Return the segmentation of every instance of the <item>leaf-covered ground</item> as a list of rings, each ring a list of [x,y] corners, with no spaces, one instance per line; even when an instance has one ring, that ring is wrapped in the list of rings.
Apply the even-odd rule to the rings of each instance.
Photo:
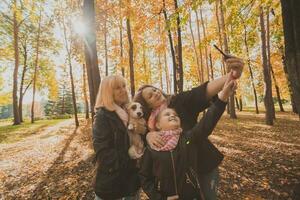
[[[210,138],[226,156],[220,168],[221,177],[219,189],[219,199],[224,200],[257,199],[292,199],[293,191],[296,185],[300,183],[300,123],[298,117],[289,113],[283,113],[277,114],[277,119],[273,127],[264,125],[264,118],[263,114],[256,115],[249,112],[240,112],[237,120],[230,120],[226,114],[218,125],[215,132]],[[16,143],[10,144],[0,144],[0,199],[93,199],[93,192],[91,186],[93,174],[93,166],[92,162],[93,154],[90,133],[90,122],[81,121],[81,126],[76,131],[72,120],[67,120],[57,125],[43,130]]]

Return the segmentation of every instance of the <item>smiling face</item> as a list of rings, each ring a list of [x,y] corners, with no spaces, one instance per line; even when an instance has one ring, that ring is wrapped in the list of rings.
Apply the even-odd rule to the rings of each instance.
[[[113,87],[113,98],[115,103],[119,105],[122,105],[128,102],[128,93],[126,87],[126,85],[124,81],[119,81],[121,82],[117,82]]]
[[[164,131],[172,130],[180,128],[181,123],[179,118],[175,110],[169,108],[165,108],[167,109],[162,110],[159,114],[157,118],[156,128],[159,130]]]
[[[147,87],[142,90],[142,95],[146,102],[150,108],[154,109],[158,107],[163,103],[167,100],[166,99],[165,97],[159,89],[152,87]]]

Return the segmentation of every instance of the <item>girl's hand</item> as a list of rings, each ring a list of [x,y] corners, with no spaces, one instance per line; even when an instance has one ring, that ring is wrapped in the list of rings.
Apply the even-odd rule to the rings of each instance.
[[[151,132],[149,132],[146,137],[147,142],[150,146],[151,148],[157,150],[155,149],[159,149],[165,145],[165,143],[162,139],[162,138],[159,133],[160,132],[153,131]]]
[[[236,79],[240,78],[243,71],[244,63],[242,59],[234,56],[231,56],[230,54],[229,58],[226,59],[225,62],[230,71],[232,71],[233,72],[232,76],[235,80]]]
[[[227,102],[230,95],[231,96],[237,88],[237,83],[234,77],[233,78],[233,73],[235,72],[230,72],[224,85],[223,88],[218,94],[219,99],[225,102]]]

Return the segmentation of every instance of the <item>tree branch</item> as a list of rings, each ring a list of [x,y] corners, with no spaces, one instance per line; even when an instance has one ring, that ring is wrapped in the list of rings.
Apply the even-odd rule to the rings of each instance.
[[[24,96],[27,90],[32,83],[32,79],[25,89],[23,93],[23,97]]]

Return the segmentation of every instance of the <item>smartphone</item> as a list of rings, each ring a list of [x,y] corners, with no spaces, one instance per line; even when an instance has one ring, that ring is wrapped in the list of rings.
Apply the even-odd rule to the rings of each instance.
[[[214,44],[213,46],[222,54],[225,60],[231,57],[232,56],[230,56],[222,51],[218,46]]]

